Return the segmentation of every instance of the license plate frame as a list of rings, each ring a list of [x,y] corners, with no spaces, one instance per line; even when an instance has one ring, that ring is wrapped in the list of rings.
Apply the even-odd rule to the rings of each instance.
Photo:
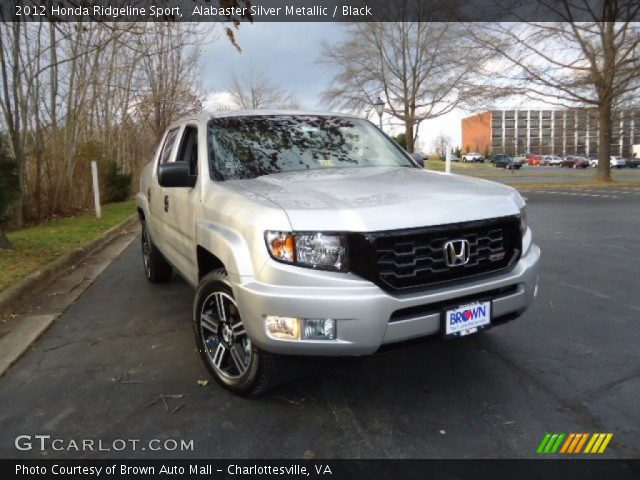
[[[465,337],[479,332],[486,329],[491,328],[493,321],[493,300],[479,300],[476,301],[443,308],[441,314],[441,328],[442,336],[447,339]],[[454,325],[450,324],[449,319],[451,313],[463,315],[457,317],[458,323]],[[468,310],[470,316],[467,320],[463,320],[464,316]],[[481,318],[472,319],[473,315],[477,315]],[[481,309],[484,308],[484,315]]]

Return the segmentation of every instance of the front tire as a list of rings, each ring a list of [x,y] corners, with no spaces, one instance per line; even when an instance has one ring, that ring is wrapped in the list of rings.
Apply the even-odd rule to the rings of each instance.
[[[143,263],[147,280],[153,283],[165,283],[170,281],[172,276],[173,271],[172,267],[157,248],[153,242],[147,226],[146,222],[142,220],[142,229],[141,240]]]
[[[218,269],[203,277],[197,290],[194,302],[193,317],[194,334],[198,350],[209,372],[223,387],[237,395],[255,397],[269,389],[274,384],[275,359],[272,355],[257,348],[248,336],[238,310],[226,271],[222,269]]]

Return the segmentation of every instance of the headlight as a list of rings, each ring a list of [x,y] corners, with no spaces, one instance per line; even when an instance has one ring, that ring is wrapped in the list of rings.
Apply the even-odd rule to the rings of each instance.
[[[522,235],[526,234],[527,225],[528,227],[527,221],[527,217],[526,206],[524,206],[520,211],[520,230]]]
[[[295,235],[296,257],[297,264],[313,268],[326,267],[337,270],[343,270],[346,266],[346,241],[343,234],[329,234],[318,232],[316,233],[299,233]]]
[[[310,268],[346,271],[347,267],[347,248],[346,235],[339,233],[311,232],[279,232],[267,231],[264,236],[270,255],[275,259],[282,262]]]
[[[295,258],[295,243],[294,236],[290,234],[279,232],[273,232],[267,231],[265,234],[265,239],[271,256],[277,260],[288,263],[293,263]]]

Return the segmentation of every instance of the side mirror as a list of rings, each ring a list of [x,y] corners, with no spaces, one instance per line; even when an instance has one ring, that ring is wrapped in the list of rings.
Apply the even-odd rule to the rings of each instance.
[[[424,156],[418,153],[413,153],[411,154],[410,154],[412,158],[417,164],[423,168],[424,168]]]
[[[175,162],[171,163],[165,163],[158,166],[158,180],[160,185],[164,187],[186,187],[193,188],[196,183],[197,177],[190,175],[190,168],[188,164],[184,162]]]

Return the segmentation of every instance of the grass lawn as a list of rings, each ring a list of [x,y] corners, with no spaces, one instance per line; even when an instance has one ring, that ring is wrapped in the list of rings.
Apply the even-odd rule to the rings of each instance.
[[[475,172],[494,171],[495,167],[491,164],[487,162],[483,163],[473,163],[451,162],[451,166],[452,172],[470,173]],[[445,171],[445,162],[437,159],[428,159],[425,163],[425,168],[436,171]]]
[[[135,203],[130,201],[102,206],[102,218],[98,220],[94,214],[85,214],[53,221],[33,227],[15,231],[8,233],[8,237],[15,247],[15,250],[0,250],[0,292],[44,265],[79,247],[83,246],[110,228],[118,224],[135,213]]]

